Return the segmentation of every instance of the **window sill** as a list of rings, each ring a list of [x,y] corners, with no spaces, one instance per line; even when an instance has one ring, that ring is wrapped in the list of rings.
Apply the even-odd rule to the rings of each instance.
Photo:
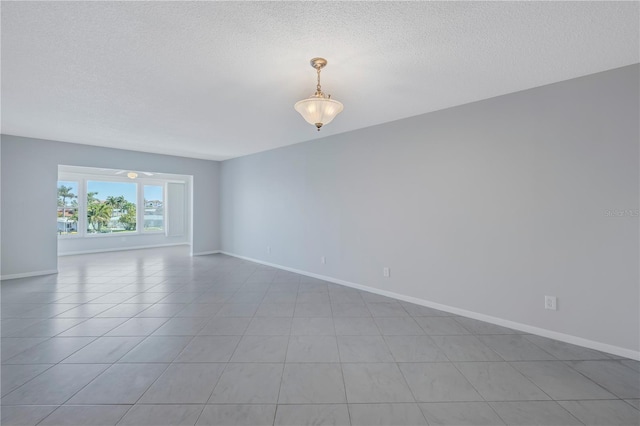
[[[99,238],[122,237],[136,236],[155,235],[164,235],[166,231],[162,230],[163,231],[138,231],[122,232],[100,233],[87,233],[83,235],[79,234],[73,235],[57,235],[58,239],[70,239]]]

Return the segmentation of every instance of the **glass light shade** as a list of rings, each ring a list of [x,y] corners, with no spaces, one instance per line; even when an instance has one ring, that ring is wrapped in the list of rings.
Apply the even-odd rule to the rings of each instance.
[[[300,113],[307,122],[318,127],[318,128],[331,122],[343,109],[343,104],[340,102],[332,99],[321,97],[312,96],[312,97],[299,101],[294,106],[295,110]]]
[[[127,175],[130,179],[134,179],[138,177],[138,174],[134,172],[128,172]]]

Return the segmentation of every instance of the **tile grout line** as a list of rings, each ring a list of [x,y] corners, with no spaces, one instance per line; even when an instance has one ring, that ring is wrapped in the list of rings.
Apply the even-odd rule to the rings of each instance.
[[[65,360],[82,350],[94,342],[103,337],[111,337],[109,336],[104,336],[113,330],[111,330],[104,333],[104,334],[93,339],[86,345],[80,348],[76,351],[70,354],[57,363],[51,365],[45,370],[40,373],[33,378],[18,387],[10,392],[10,393],[19,388],[23,386],[27,383],[45,373],[51,368],[60,364]],[[79,392],[83,389],[89,384],[95,381],[99,377],[103,375],[110,367],[114,365],[118,365],[120,360],[144,342],[148,337],[152,337],[153,333],[143,336],[139,336],[144,338],[135,346],[130,349],[117,360],[111,363],[106,363],[110,366],[87,383],[88,384],[81,388],[78,392]],[[169,296],[167,295],[183,293],[177,290],[180,289],[184,289],[189,286],[189,287],[193,287],[192,291],[199,291],[204,287],[196,284],[192,286],[185,284],[177,288],[179,289],[174,290],[164,297],[154,303],[149,304],[149,306],[139,313],[135,315],[128,318],[129,319],[136,318],[139,314],[152,307],[161,304],[160,302]],[[141,397],[132,405],[128,409],[123,416],[126,416],[130,411],[133,406],[138,405],[153,405],[151,404],[145,404],[139,402],[142,397],[149,389],[154,384],[166,373],[167,368],[171,368],[171,365],[176,365],[181,363],[175,363],[177,356],[170,362],[169,362],[168,366],[153,382],[147,389],[142,392]],[[498,362],[507,364],[517,371],[536,387],[542,391],[542,393],[550,397],[548,394],[541,389],[527,376],[516,368],[513,363],[521,362],[517,360],[508,361],[504,359],[503,355],[498,354],[499,358],[503,358],[503,361],[468,361],[473,363],[484,362]],[[397,357],[390,351],[389,347],[388,338],[390,336],[381,333],[380,327],[376,319],[380,317],[371,316],[373,322],[376,326],[383,341],[387,349],[391,354],[397,368],[400,369],[400,364],[402,364],[397,361]],[[349,421],[351,421],[351,413],[349,409],[350,405],[346,393],[346,383],[344,375],[342,368],[343,363],[339,345],[338,346],[338,352],[339,364],[341,368],[342,376],[343,386],[345,386],[345,397],[347,408],[349,415]],[[601,388],[609,392],[608,389],[601,385],[593,379],[589,378],[586,374],[574,369],[571,365],[568,364],[568,361],[558,360],[568,367],[569,367],[571,371],[575,371],[576,372],[593,383],[597,384]],[[202,327],[199,327],[198,331],[191,335],[191,338],[185,347],[189,345],[199,334],[204,328],[208,324],[215,318],[215,315],[202,322]],[[284,371],[284,367],[288,361],[288,350],[293,333],[293,325],[291,324],[289,331],[287,343],[287,348],[285,348],[285,359],[283,363],[283,373]],[[338,338],[336,326],[333,315],[335,314],[331,301],[331,292],[329,291],[330,298],[329,303],[334,334],[337,344],[337,338]],[[264,303],[266,292],[265,292],[257,305],[256,311],[254,311],[252,316],[250,317],[250,321],[253,321],[256,317],[257,311],[262,303]],[[151,289],[160,285],[164,282],[172,281],[171,279],[167,278],[159,283],[156,284],[151,288],[139,293],[135,296],[133,296],[127,300],[140,295],[147,293]],[[252,274],[263,270],[260,268],[253,268],[250,274],[248,274],[244,281],[245,282],[239,286],[241,287],[246,284]],[[443,352],[444,358],[455,367],[459,374],[463,374],[457,367],[454,362],[451,361],[448,355]],[[282,375],[281,378],[281,382],[276,403],[276,411],[274,411],[274,417],[273,422],[275,423],[276,416],[279,398],[281,387],[282,389]],[[66,336],[58,336],[63,333],[67,331],[66,330],[57,334],[57,335],[48,337],[45,341],[39,343],[37,346],[48,341],[54,337],[64,338]],[[242,336],[241,334],[231,356],[234,354],[237,349],[239,343],[247,331],[245,327]],[[501,418],[493,408],[490,403],[490,401],[488,401],[478,392],[481,398],[483,398],[485,404],[487,404],[492,408],[493,412]],[[92,318],[96,318],[95,316],[93,317],[86,318],[79,323],[69,328],[70,329],[76,327]],[[64,405],[64,403],[57,406],[54,411],[45,417],[41,422],[45,419],[50,415],[54,413]],[[203,408],[198,417],[198,421],[203,413],[207,405],[208,400],[204,404]],[[175,313],[172,317],[160,317],[166,319],[165,323],[170,320],[177,317]],[[95,286],[99,286],[99,284],[91,284],[92,288],[89,290],[100,290]],[[479,340],[479,336],[483,336],[486,334],[479,334],[469,333]],[[298,301],[298,292],[296,292],[296,299],[294,303],[294,315],[295,313],[295,307]],[[89,301],[69,309],[74,309],[77,307],[90,304],[90,301]],[[46,319],[41,319],[35,324],[37,324],[48,319],[54,319],[57,317],[50,317]],[[414,399],[415,403],[417,403],[413,391],[409,386],[409,389]],[[277,274],[273,274],[270,283],[273,283]],[[158,274],[162,275],[162,270],[154,272],[152,275]],[[635,409],[633,405],[627,401],[625,401],[625,406],[630,405]],[[606,359],[606,361],[616,362],[618,360],[612,359]],[[188,306],[196,302],[193,300],[189,303],[184,304]],[[400,370],[406,385],[406,378],[401,370]],[[219,268],[226,270],[233,271],[233,268]],[[624,400],[616,394],[615,395],[617,400]],[[237,290],[232,294],[239,294],[241,290]],[[205,282],[193,280],[191,282],[196,283]],[[416,321],[415,317],[410,314],[409,317]],[[132,284],[128,284],[119,288],[125,288]],[[116,306],[125,304],[123,300],[123,302],[116,304]],[[369,309],[369,304],[365,301],[365,306]],[[552,398],[548,401],[553,401],[557,403],[558,401]],[[226,275],[231,275],[233,272],[225,272]],[[229,303],[229,299],[225,299],[225,302],[222,304]],[[227,361],[223,370],[227,368],[225,367],[230,363]],[[477,390],[471,383],[471,387],[477,392]],[[612,399],[603,399],[603,401],[612,401]],[[78,337],[95,337],[93,336],[75,336]],[[432,337],[425,332],[424,336]],[[164,404],[158,404],[161,405],[173,405],[169,403]],[[402,306],[403,309],[408,312],[405,306]],[[117,292],[117,289],[110,292],[113,293]],[[81,294],[83,292],[74,292],[77,294]],[[77,392],[70,397],[73,398],[77,393]],[[13,356],[17,356],[24,351],[23,351]],[[488,348],[493,351],[493,349],[487,345]],[[202,293],[203,295],[209,291],[206,291]],[[215,268],[210,268],[207,270],[212,270]],[[189,291],[184,291],[184,293],[189,293]],[[121,325],[119,325],[113,328],[115,329]],[[497,333],[494,335],[499,335],[502,333]],[[47,304],[53,304],[51,301]],[[437,344],[435,346],[440,350]],[[533,360],[529,362],[538,362]],[[194,404],[185,404],[188,405],[196,405]],[[265,268],[266,271],[271,270]],[[225,288],[229,288],[228,284]],[[540,350],[545,351],[541,347]],[[568,411],[562,407],[564,411]],[[422,412],[423,418],[424,416],[424,412]],[[28,347],[25,351],[30,349]],[[604,360],[597,360],[602,362]],[[192,318],[190,317],[183,317],[186,318]],[[163,326],[162,324],[158,329]],[[300,405],[298,404],[291,404],[294,405]],[[247,262],[246,265],[250,265]],[[184,347],[181,352],[184,351]],[[555,359],[552,354],[551,356]],[[211,397],[210,393],[209,400]],[[525,362],[526,360],[521,361]],[[465,327],[461,325],[463,328]],[[154,332],[158,330],[156,329]],[[67,400],[65,403],[69,401]],[[215,391],[215,385],[214,388]]]

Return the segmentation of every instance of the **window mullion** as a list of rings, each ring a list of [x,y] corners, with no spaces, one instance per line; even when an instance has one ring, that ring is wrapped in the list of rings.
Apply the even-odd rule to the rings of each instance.
[[[164,182],[162,186],[163,188],[163,225],[165,238],[169,236],[168,231],[169,227],[168,223],[169,217],[167,213],[168,204],[167,202],[168,196],[167,198],[168,192],[168,182]]]
[[[86,189],[87,191],[86,179],[79,179],[78,202],[78,232],[80,237],[86,237],[87,217],[87,196]]]
[[[137,198],[136,219],[137,223],[136,230],[138,234],[142,234],[144,230],[144,213],[145,209],[144,202],[144,184],[137,182]]]

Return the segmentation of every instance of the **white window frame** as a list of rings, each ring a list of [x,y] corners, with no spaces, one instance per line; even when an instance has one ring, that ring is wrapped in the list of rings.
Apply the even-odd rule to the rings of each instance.
[[[83,194],[82,181],[76,177],[73,177],[69,174],[65,174],[64,178],[58,177],[57,182],[64,181],[69,182],[73,182],[77,183],[77,190],[76,199],[78,203],[78,217],[77,226],[78,230],[76,234],[57,234],[57,237],[61,239],[66,239],[70,238],[72,239],[79,238],[81,232],[84,232],[81,228],[81,221],[83,217],[82,205],[81,198],[81,194]],[[86,220],[86,213],[84,213],[84,217]],[[60,186],[56,185],[57,189]],[[86,193],[85,196],[86,199]]]
[[[78,206],[78,220],[77,224],[78,230],[77,234],[63,235],[58,234],[57,237],[61,239],[96,238],[108,238],[128,236],[134,237],[142,235],[153,235],[162,234],[167,235],[168,226],[167,205],[167,184],[173,182],[179,182],[183,183],[183,181],[172,179],[161,179],[145,177],[139,177],[135,179],[130,179],[126,176],[100,175],[94,175],[82,173],[74,173],[67,172],[63,173],[59,173],[57,181],[69,181],[78,183],[78,192],[77,196]],[[89,233],[87,230],[87,199],[88,181],[93,181],[127,183],[133,183],[137,184],[136,191],[136,230],[134,231],[111,233]],[[144,185],[155,186],[161,186],[163,189],[163,230],[149,231],[144,230]]]
[[[144,183],[139,183],[138,199],[139,205],[143,205],[143,209],[137,209],[137,212],[141,210],[142,217],[141,222],[143,227],[136,227],[141,233],[145,235],[158,234],[163,234],[167,235],[167,227],[166,223],[167,219],[167,205],[166,201],[167,195],[167,180],[155,180],[162,183],[147,183],[155,179],[143,179]],[[150,231],[144,229],[144,215],[146,207],[144,201],[144,185],[153,186],[160,186],[162,190],[163,228],[162,230]]]

